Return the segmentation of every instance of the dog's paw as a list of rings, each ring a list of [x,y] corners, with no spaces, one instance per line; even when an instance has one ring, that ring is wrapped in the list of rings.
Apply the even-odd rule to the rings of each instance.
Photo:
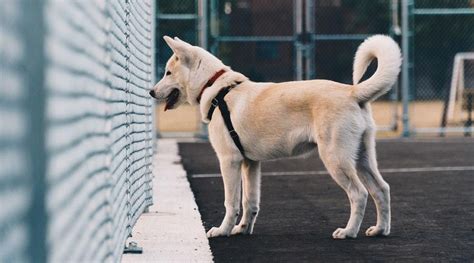
[[[372,226],[368,228],[365,233],[367,237],[368,236],[372,237],[379,236],[388,236],[390,233],[390,229],[388,228],[384,228],[376,226]]]
[[[210,238],[222,236],[230,236],[231,232],[230,231],[226,231],[220,227],[212,227],[207,233],[207,237]]]
[[[231,235],[237,235],[239,234],[248,235],[252,234],[251,228],[246,224],[241,224],[234,226],[231,232]]]
[[[339,228],[335,230],[332,235],[333,239],[341,239],[352,238],[356,238],[357,234],[358,233],[354,231],[350,231],[344,228]]]

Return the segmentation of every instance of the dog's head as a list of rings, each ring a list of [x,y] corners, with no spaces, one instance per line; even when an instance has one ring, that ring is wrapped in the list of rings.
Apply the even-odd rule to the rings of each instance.
[[[165,110],[176,108],[185,102],[187,98],[187,92],[186,88],[190,73],[190,69],[189,65],[194,58],[193,46],[185,42],[178,39],[172,39],[166,35],[164,39],[173,51],[174,53],[166,64],[165,73],[161,80],[155,85],[152,91],[150,91],[150,95],[159,101],[166,103]]]
[[[165,110],[174,109],[178,107],[187,101],[191,104],[195,104],[201,88],[206,82],[208,78],[214,74],[214,69],[224,67],[221,61],[216,58],[205,50],[199,47],[191,45],[175,37],[174,39],[164,35],[164,39],[174,53],[166,64],[165,74],[162,78],[154,87],[150,92],[150,95],[159,101],[166,103]]]

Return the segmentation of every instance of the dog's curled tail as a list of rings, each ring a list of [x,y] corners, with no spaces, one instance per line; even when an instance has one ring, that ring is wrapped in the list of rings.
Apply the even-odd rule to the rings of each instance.
[[[389,91],[396,81],[400,71],[401,61],[401,54],[400,49],[396,42],[388,36],[382,35],[376,35],[368,38],[359,46],[355,55],[353,73],[353,82],[354,86],[352,94],[359,104],[372,101]],[[359,82],[366,71],[369,64],[375,57],[377,60],[377,70],[370,78],[360,83]]]

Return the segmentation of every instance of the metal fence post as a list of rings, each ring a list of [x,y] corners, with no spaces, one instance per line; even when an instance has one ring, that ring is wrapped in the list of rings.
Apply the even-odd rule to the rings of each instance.
[[[44,1],[26,1],[22,1],[23,7],[23,24],[21,30],[23,34],[26,52],[25,56],[28,60],[24,65],[26,85],[28,93],[26,102],[28,114],[27,143],[29,150],[29,154],[28,158],[31,164],[30,178],[32,187],[31,204],[28,216],[30,236],[28,242],[29,260],[32,262],[47,262],[47,256],[48,252],[47,243],[47,230],[46,193],[46,173],[47,157],[45,141],[46,135],[46,122],[45,118],[46,96],[47,96],[44,78],[45,59],[44,50],[45,27],[44,18]]]
[[[412,26],[411,19],[412,14],[411,10],[412,10],[414,4],[413,0],[402,0],[402,48],[403,52],[402,75],[402,93],[401,91],[403,108],[402,119],[403,124],[402,137],[410,137],[409,116],[409,93],[411,72],[410,67],[411,59],[410,44],[410,40],[413,36]]]
[[[198,0],[198,13],[199,21],[198,25],[199,37],[199,45],[203,48],[207,50],[208,48],[208,0]]]
[[[294,0],[294,13],[293,17],[295,41],[294,43],[295,49],[295,80],[303,80],[303,59],[304,45],[299,39],[299,38],[303,32],[303,23],[302,19],[303,15],[303,0]]]
[[[393,131],[397,131],[399,127],[398,120],[399,122],[399,109],[398,111],[399,106],[398,104],[399,100],[400,88],[401,88],[399,79],[398,78],[392,89],[389,96],[390,100],[393,104],[392,122],[389,126],[389,129]],[[390,36],[396,40],[400,46],[401,30],[400,23],[398,15],[400,11],[399,6],[399,0],[391,0],[391,8],[390,6],[391,17]]]
[[[306,79],[310,80],[316,78],[315,65],[315,59],[316,39],[312,36],[316,33],[315,28],[315,18],[314,16],[315,0],[305,0],[305,26],[306,30],[305,34],[307,34],[309,42],[306,45],[305,52],[306,56],[305,67],[306,75]]]
[[[207,50],[208,50],[208,0],[198,0],[198,27],[199,37],[198,42],[200,46],[201,47]],[[200,122],[200,133],[199,137],[206,139],[208,138],[208,128],[206,123]]]
[[[210,17],[209,26],[210,36],[212,40],[212,43],[209,50],[212,54],[216,55],[218,51],[218,44],[220,32],[218,20],[219,15],[218,12],[218,3],[214,0],[210,0]]]

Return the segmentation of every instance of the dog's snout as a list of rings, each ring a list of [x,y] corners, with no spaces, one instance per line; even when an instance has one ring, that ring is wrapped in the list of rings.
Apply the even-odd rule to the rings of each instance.
[[[155,98],[155,91],[153,90],[152,89],[149,93],[151,97]]]

